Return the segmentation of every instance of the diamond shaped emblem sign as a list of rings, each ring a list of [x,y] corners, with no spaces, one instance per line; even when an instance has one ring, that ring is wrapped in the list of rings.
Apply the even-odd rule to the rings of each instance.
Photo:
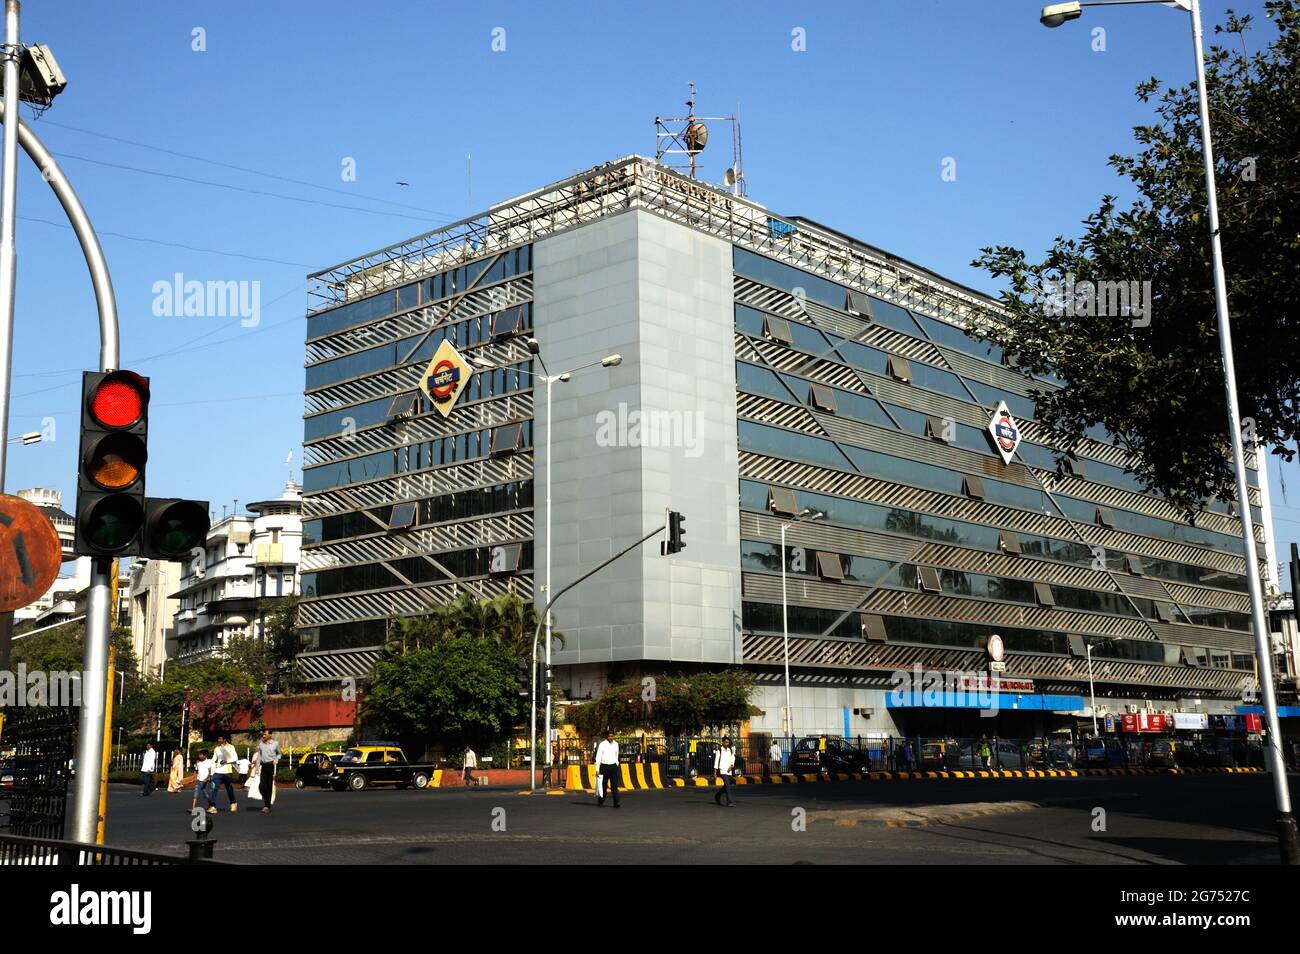
[[[1005,402],[1000,401],[992,416],[988,429],[996,448],[1002,457],[1005,465],[1010,463],[1021,440],[1021,433]]]
[[[466,386],[473,372],[471,368],[450,341],[444,340],[431,360],[420,382],[420,388],[444,417],[448,417],[457,399]]]

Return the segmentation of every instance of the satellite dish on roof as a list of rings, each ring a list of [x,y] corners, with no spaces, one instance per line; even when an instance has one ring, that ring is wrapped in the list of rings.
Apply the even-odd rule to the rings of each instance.
[[[697,121],[691,121],[686,129],[684,138],[689,152],[698,152],[703,150],[708,141],[708,129],[704,123]]]

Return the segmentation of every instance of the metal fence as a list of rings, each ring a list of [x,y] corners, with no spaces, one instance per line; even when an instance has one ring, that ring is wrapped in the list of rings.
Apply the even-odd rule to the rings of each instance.
[[[144,866],[167,865],[223,864],[212,859],[215,842],[202,840],[187,841],[188,855],[175,856],[54,839],[34,838],[0,834],[0,866],[13,865],[39,865]]]
[[[868,735],[845,738],[833,736],[777,737],[758,733],[732,741],[739,770],[748,774],[772,774],[799,771],[925,771],[1038,770],[1092,768],[1158,768],[1265,767],[1263,743],[1237,736],[1202,736],[1198,738],[1109,736],[1099,739],[1055,737],[956,737]],[[712,773],[719,737],[637,737],[618,738],[622,763],[657,763],[666,777],[693,777]],[[552,759],[561,772],[566,765],[586,765],[594,761],[595,743],[563,738],[554,745]]]

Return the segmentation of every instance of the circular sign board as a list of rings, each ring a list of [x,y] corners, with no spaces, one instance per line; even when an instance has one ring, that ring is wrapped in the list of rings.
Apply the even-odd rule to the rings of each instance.
[[[996,662],[1002,662],[1005,654],[1003,640],[997,633],[990,635],[987,646],[987,651],[990,659]]]
[[[62,561],[62,547],[58,534],[48,517],[31,502],[12,495],[0,494],[0,612],[9,612],[29,605],[45,594],[57,577]]]

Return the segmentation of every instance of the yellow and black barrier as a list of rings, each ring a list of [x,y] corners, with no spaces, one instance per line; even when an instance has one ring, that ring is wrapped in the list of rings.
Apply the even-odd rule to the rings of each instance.
[[[620,790],[659,789],[669,787],[664,780],[659,763],[621,763],[619,784]],[[596,765],[569,765],[566,774],[566,789],[595,792]]]
[[[941,779],[1078,778],[1084,777],[1207,774],[1215,773],[1258,774],[1265,770],[1255,767],[1212,767],[1208,768],[1117,768],[990,770],[932,770],[819,773],[748,774],[735,777],[736,784],[743,785],[792,784],[838,781],[891,781]],[[699,776],[688,779],[677,777],[664,779],[658,763],[621,764],[620,787],[625,790],[694,787],[709,788],[721,783],[713,776]],[[596,771],[593,765],[570,765],[567,772],[566,789],[594,792]]]

